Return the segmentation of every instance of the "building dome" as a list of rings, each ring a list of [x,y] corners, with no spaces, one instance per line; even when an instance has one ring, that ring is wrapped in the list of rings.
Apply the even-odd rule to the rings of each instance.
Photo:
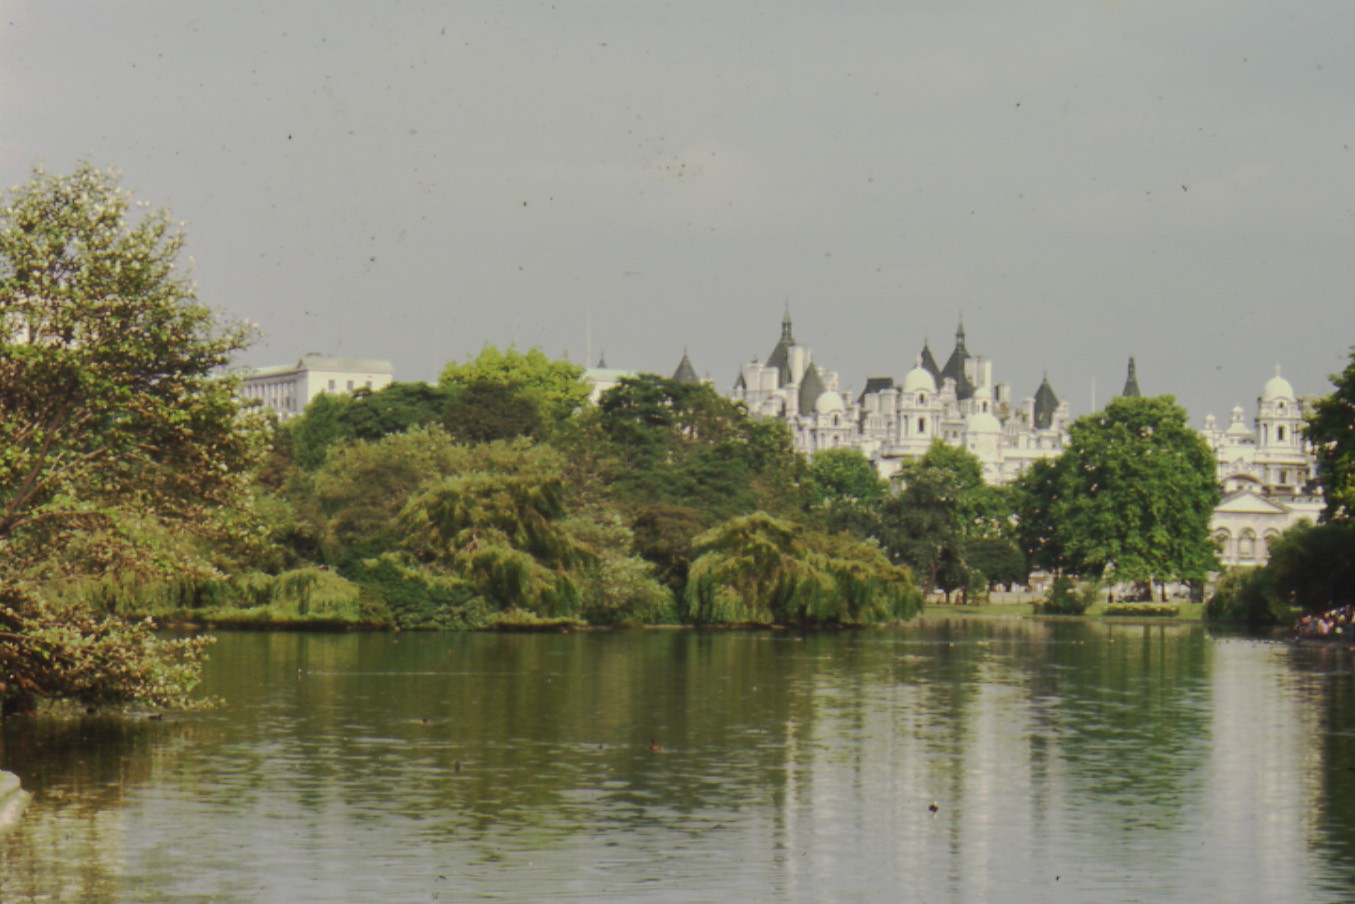
[[[1292,385],[1280,375],[1280,369],[1277,364],[1275,376],[1268,380],[1262,389],[1261,400],[1267,401],[1278,399],[1291,399],[1295,398]]]
[[[937,392],[937,383],[932,375],[919,361],[913,369],[904,378],[902,388],[904,394],[923,392],[934,394]]]
[[[978,412],[969,416],[966,421],[967,432],[974,434],[997,434],[1002,432],[1001,424],[996,417],[988,413]]]
[[[845,410],[845,406],[840,394],[834,391],[829,390],[820,394],[815,404],[815,411],[819,414],[827,414],[837,412],[841,412]]]

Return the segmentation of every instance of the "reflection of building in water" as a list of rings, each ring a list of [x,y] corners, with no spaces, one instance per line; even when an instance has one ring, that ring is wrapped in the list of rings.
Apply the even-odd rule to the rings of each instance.
[[[1229,425],[1221,430],[1212,414],[1206,418],[1203,434],[1216,454],[1221,488],[1225,494],[1210,524],[1224,565],[1263,565],[1268,558],[1269,545],[1278,535],[1301,520],[1316,521],[1322,506],[1313,451],[1302,431],[1305,413],[1304,404],[1276,367],[1276,375],[1266,382],[1257,401],[1257,411],[1251,426],[1245,423],[1242,407],[1233,407]]]

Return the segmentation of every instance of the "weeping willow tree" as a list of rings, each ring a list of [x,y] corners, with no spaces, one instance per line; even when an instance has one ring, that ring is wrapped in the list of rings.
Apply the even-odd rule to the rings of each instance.
[[[878,547],[842,536],[832,537],[809,530],[800,525],[759,512],[728,520],[696,538],[685,601],[687,618],[696,623],[740,623],[802,626],[875,623],[904,620],[920,612],[922,598],[908,569],[891,564]]]
[[[444,477],[410,499],[400,518],[406,548],[417,560],[461,577],[498,610],[525,610],[539,616],[559,617],[574,615],[580,607],[579,572],[594,559],[593,551],[575,539],[562,522],[566,514],[565,485],[560,473],[504,473],[494,469]]]

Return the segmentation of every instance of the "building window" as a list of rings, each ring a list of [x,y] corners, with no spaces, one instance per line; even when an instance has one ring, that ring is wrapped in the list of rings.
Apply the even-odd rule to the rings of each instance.
[[[918,434],[925,434],[926,430],[926,417],[918,417]]]
[[[1288,470],[1281,470],[1279,473],[1279,484],[1287,484],[1289,480]]]
[[[1276,429],[1276,438],[1278,442],[1283,442],[1285,437],[1285,428],[1282,426],[1278,426]]]
[[[1252,530],[1247,529],[1240,536],[1238,542],[1238,558],[1245,561],[1252,560],[1256,558],[1256,536]]]
[[[1230,548],[1231,535],[1229,531],[1225,529],[1221,529],[1215,533],[1213,538],[1221,558],[1226,562],[1230,560]]]
[[[354,388],[354,381],[348,379],[347,384],[347,391],[352,392]]]
[[[332,392],[336,391],[336,380],[330,379],[328,382],[328,391]]]

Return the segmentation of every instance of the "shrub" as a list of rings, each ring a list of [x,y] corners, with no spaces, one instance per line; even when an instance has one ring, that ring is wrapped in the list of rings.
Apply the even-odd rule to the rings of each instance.
[[[1204,616],[1208,620],[1244,622],[1252,626],[1281,624],[1288,621],[1290,605],[1276,586],[1274,573],[1268,568],[1234,568],[1220,576],[1212,596],[1205,605]]]
[[[1144,603],[1116,603],[1107,605],[1104,614],[1110,616],[1163,617],[1176,617],[1179,613],[1179,605],[1172,603],[1158,603],[1146,602]]]
[[[1080,583],[1067,576],[1060,576],[1055,579],[1051,587],[1049,595],[1044,601],[1035,605],[1035,611],[1042,614],[1083,615],[1097,599],[1099,588],[1094,582]]]
[[[391,623],[398,627],[410,629],[474,630],[488,627],[492,621],[492,613],[485,601],[469,584],[456,578],[436,575],[424,569],[404,564],[396,555],[387,554],[378,558],[362,560],[348,574],[384,612]]]

